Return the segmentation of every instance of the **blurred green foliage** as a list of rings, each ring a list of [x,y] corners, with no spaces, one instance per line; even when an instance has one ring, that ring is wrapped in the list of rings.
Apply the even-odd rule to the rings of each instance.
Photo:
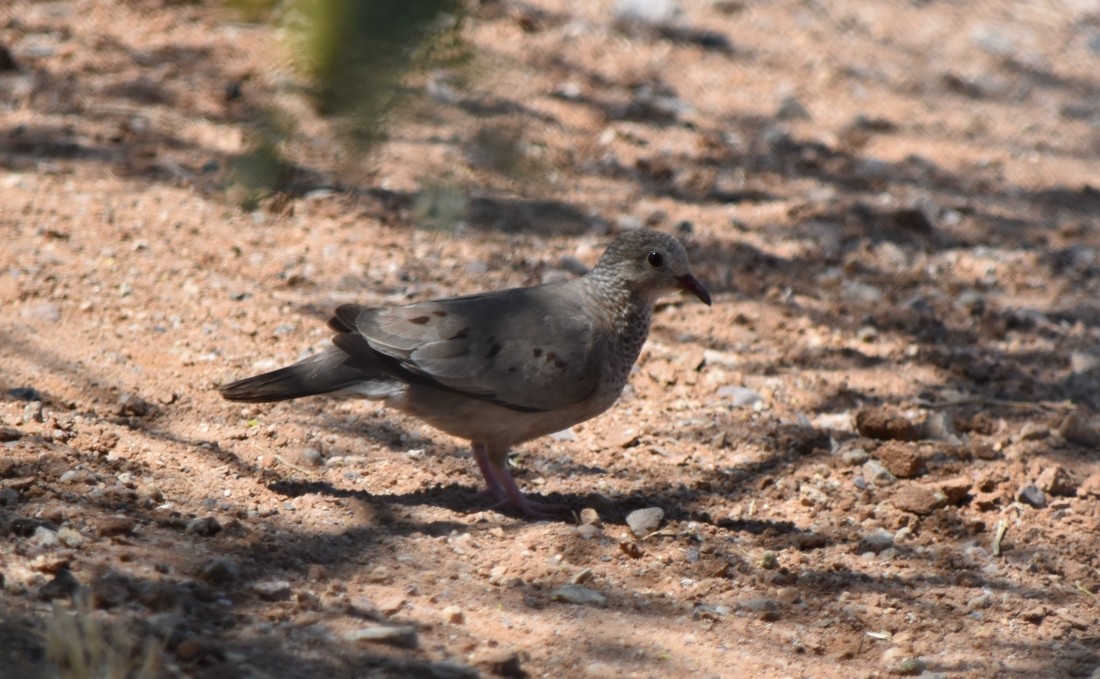
[[[359,153],[368,153],[373,145],[385,138],[385,114],[410,91],[405,84],[410,73],[419,69],[452,66],[470,57],[460,35],[463,6],[462,0],[230,0],[248,18],[279,24],[289,32],[295,59],[308,80],[307,89],[319,112],[338,121],[338,128]],[[257,121],[257,133],[252,152],[237,163],[233,171],[238,181],[252,188],[271,188],[286,178],[286,164],[279,151],[294,127],[277,111],[270,111],[266,120]]]

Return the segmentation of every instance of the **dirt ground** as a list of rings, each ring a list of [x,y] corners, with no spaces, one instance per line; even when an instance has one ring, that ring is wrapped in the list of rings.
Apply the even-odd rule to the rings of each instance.
[[[631,2],[483,2],[462,30],[476,58],[460,71],[412,74],[413,96],[388,120],[388,140],[368,157],[354,151],[307,105],[281,29],[241,21],[212,2],[12,1],[0,14],[0,235],[0,677],[103,676],[89,666],[114,661],[143,677],[1100,677],[1100,6],[1094,2],[718,1],[646,4],[658,17],[637,17]],[[666,299],[624,398],[602,417],[516,449],[514,475],[528,492],[576,509],[561,521],[535,521],[487,510],[466,444],[371,404],[320,399],[247,407],[220,399],[217,384],[293,361],[327,342],[326,315],[342,301],[384,305],[559,279],[592,265],[615,232],[648,226],[680,235],[716,304]],[[294,168],[282,192],[242,208],[228,169],[272,106],[297,124],[282,150]],[[626,516],[648,507],[664,510],[659,523],[634,535]]]

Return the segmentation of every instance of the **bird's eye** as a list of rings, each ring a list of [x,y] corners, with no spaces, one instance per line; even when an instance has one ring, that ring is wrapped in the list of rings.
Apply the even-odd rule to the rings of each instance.
[[[652,267],[656,268],[660,268],[664,263],[664,259],[663,255],[659,252],[654,251],[648,254],[647,261]]]

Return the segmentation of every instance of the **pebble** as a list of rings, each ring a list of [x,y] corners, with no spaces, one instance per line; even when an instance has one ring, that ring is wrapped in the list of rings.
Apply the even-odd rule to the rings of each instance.
[[[24,424],[35,422],[43,422],[44,420],[43,405],[41,401],[31,401],[24,406],[22,420]]]
[[[865,481],[873,485],[880,486],[890,485],[896,482],[897,478],[880,462],[874,459],[870,459],[862,466],[862,475]]]
[[[582,605],[591,605],[602,606],[606,604],[607,598],[601,593],[595,590],[576,585],[568,584],[560,587],[552,592],[550,598],[554,601]]]
[[[808,120],[812,119],[810,112],[800,100],[793,96],[787,96],[781,102],[775,114],[775,118],[779,120],[789,121],[794,120]]]
[[[692,618],[695,620],[717,620],[728,615],[731,611],[730,606],[700,603],[695,606],[692,612]]]
[[[802,483],[799,488],[799,498],[802,505],[807,506],[825,506],[828,502],[828,496],[821,490],[807,483]]]
[[[206,537],[215,535],[223,529],[220,523],[215,517],[203,517],[190,520],[186,526],[185,533]]]
[[[86,538],[76,530],[69,527],[62,527],[57,532],[57,537],[60,542],[66,546],[72,548],[77,547],[85,542]]]
[[[120,396],[117,403],[117,414],[121,416],[128,416],[143,417],[149,414],[152,410],[150,404],[142,398],[136,395],[127,393]]]
[[[591,580],[594,576],[594,572],[589,568],[585,568],[572,576],[569,580],[569,584],[574,585],[582,585]]]
[[[34,304],[24,307],[21,311],[21,315],[24,319],[51,322],[56,322],[60,320],[60,311],[58,306],[52,303],[46,302]]]
[[[1044,508],[1047,504],[1047,499],[1045,493],[1033,484],[1028,484],[1020,488],[1017,494],[1017,500],[1027,505],[1037,508]]]
[[[937,509],[946,506],[948,498],[939,488],[917,485],[909,485],[896,489],[891,498],[892,504],[898,509],[922,516],[930,514]]]
[[[0,488],[0,506],[14,506],[19,502],[20,496],[18,491],[9,487]]]
[[[1071,413],[1062,422],[1058,430],[1060,434],[1066,441],[1093,449],[1100,448],[1100,432],[1092,424],[1076,413]]]
[[[602,531],[598,526],[591,524],[583,524],[575,529],[577,536],[584,540],[589,540],[599,536]]]
[[[619,0],[613,10],[615,21],[623,23],[634,23],[657,27],[673,24],[682,14],[682,10],[678,2],[674,0]]]
[[[136,525],[134,520],[128,517],[122,516],[108,517],[100,521],[96,524],[96,528],[99,534],[104,537],[111,536],[128,535],[132,533]]]
[[[60,543],[57,531],[48,528],[44,526],[38,526],[34,531],[31,542],[36,545],[43,548],[50,548],[57,547]]]
[[[1077,481],[1070,472],[1060,465],[1055,465],[1044,470],[1039,476],[1036,482],[1038,488],[1049,495],[1066,497],[1076,495],[1078,485]]]
[[[301,460],[306,464],[313,466],[318,466],[322,465],[324,461],[321,453],[318,449],[310,447],[311,448],[305,448],[301,453]]]
[[[395,626],[373,625],[348,631],[343,636],[344,640],[351,643],[366,642],[375,642],[403,648],[414,649],[418,647],[418,641],[415,628],[411,626]]]
[[[598,512],[592,508],[583,508],[580,513],[580,519],[582,524],[586,525],[599,526],[602,522]]]
[[[474,655],[469,659],[472,664],[486,667],[492,675],[513,679],[520,679],[529,675],[522,669],[520,657],[516,650],[509,648],[488,648]]]
[[[852,447],[844,450],[841,454],[841,458],[844,463],[851,466],[861,465],[868,461],[870,457],[866,450],[860,447]]]
[[[292,593],[290,583],[285,580],[268,580],[254,583],[251,587],[252,591],[265,601],[281,601],[289,599]]]
[[[1072,351],[1070,357],[1070,363],[1071,371],[1076,374],[1085,374],[1091,372],[1100,368],[1100,356],[1093,353],[1081,351]]]
[[[781,587],[776,590],[776,598],[778,602],[784,605],[792,605],[798,603],[801,599],[801,592],[797,587]]]
[[[626,518],[626,522],[636,537],[643,537],[657,530],[660,526],[663,520],[665,514],[663,509],[659,507],[652,507],[633,511]]]
[[[49,601],[57,599],[70,597],[79,590],[80,584],[67,568],[62,568],[57,570],[53,578],[38,590],[38,597],[43,600]]]
[[[236,580],[239,576],[239,568],[235,563],[224,558],[214,558],[205,564],[201,570],[201,575],[203,579],[213,583],[224,583]]]
[[[894,546],[894,537],[890,532],[884,529],[879,529],[862,537],[859,544],[859,550],[862,552],[870,552],[878,554]]]
[[[728,398],[731,406],[737,408],[751,406],[759,402],[763,401],[763,397],[756,391],[745,387],[727,385],[718,388],[717,395],[722,398]]]
[[[465,623],[465,618],[463,610],[458,605],[451,605],[446,607],[442,611],[442,617],[447,623],[460,625]]]

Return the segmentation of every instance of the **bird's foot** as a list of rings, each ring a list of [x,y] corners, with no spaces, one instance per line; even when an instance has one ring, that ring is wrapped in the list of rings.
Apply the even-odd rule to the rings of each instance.
[[[522,495],[511,497],[506,497],[500,500],[489,509],[498,511],[508,509],[517,510],[528,517],[542,519],[555,519],[561,514],[570,510],[569,506],[563,504],[549,503],[544,503],[530,500]]]

